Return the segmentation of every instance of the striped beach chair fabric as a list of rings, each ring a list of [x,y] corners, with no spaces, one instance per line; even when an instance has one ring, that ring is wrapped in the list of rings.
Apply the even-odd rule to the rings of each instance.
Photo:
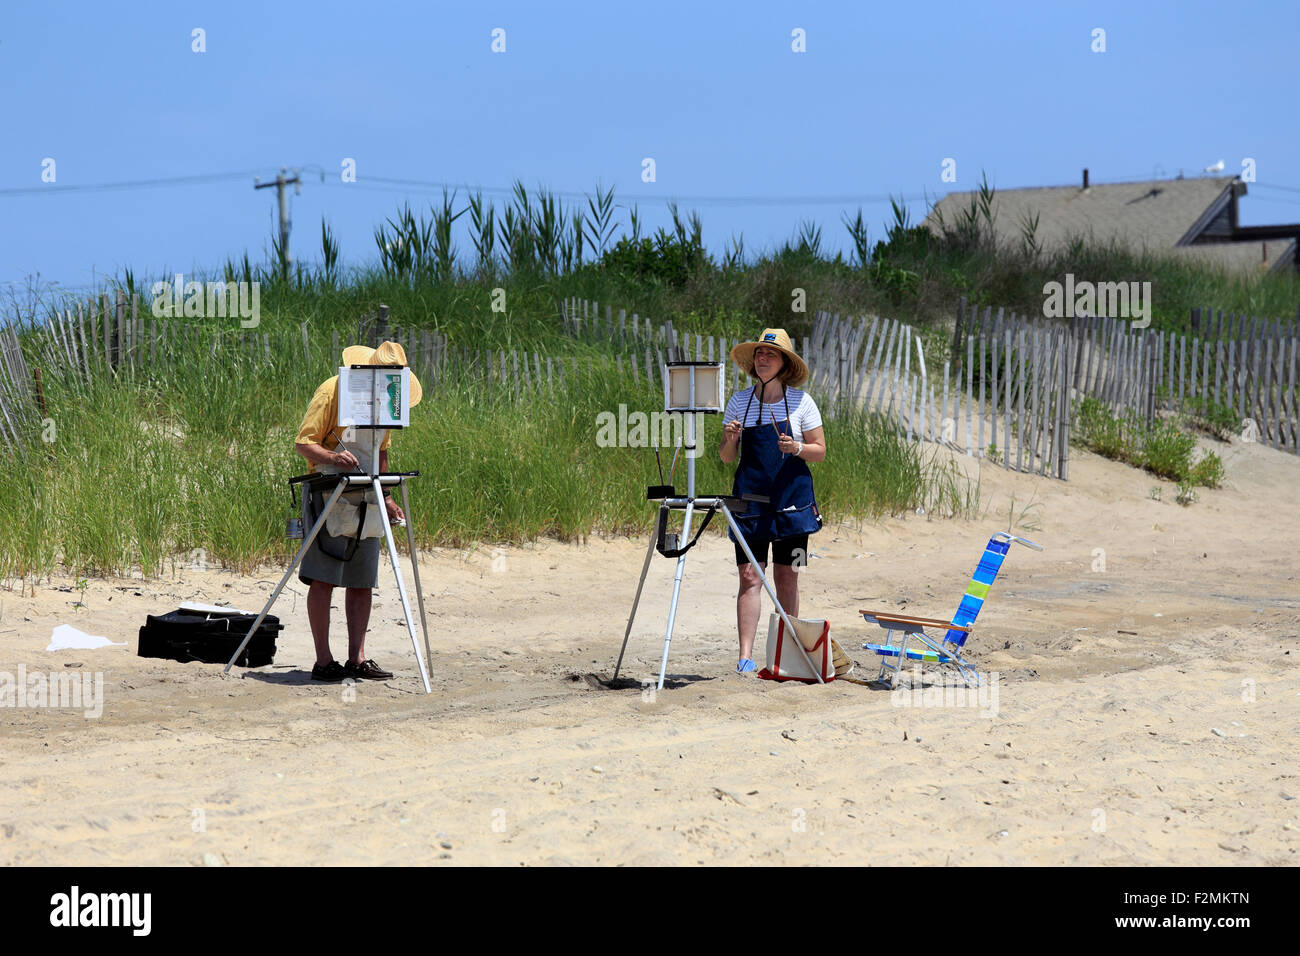
[[[1040,545],[1001,530],[991,537],[980,559],[972,579],[951,621],[923,618],[884,611],[859,611],[867,622],[877,624],[888,632],[884,644],[864,643],[863,647],[881,656],[881,667],[876,680],[884,681],[891,671],[890,687],[896,687],[905,662],[914,661],[919,671],[926,663],[956,669],[967,686],[979,687],[981,681],[978,672],[963,655],[965,642],[1013,541],[1042,552]],[[927,629],[933,632],[944,629],[943,639],[933,638],[926,633]]]

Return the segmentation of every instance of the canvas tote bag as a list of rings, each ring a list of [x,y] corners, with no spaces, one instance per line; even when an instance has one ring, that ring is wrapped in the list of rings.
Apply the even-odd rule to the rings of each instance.
[[[384,537],[383,524],[378,508],[385,505],[377,503],[373,488],[352,488],[342,494],[326,521],[325,530],[333,537],[358,537],[362,539]],[[318,470],[324,474],[344,474],[343,470],[331,465],[321,465]],[[363,526],[360,518],[360,505],[364,499],[367,505]],[[383,441],[384,431],[375,440],[376,446]]]
[[[770,614],[766,651],[766,667],[760,676],[780,680],[817,681],[817,672],[810,669],[804,657],[791,642],[798,639],[824,680],[828,682],[851,671],[854,663],[829,636],[829,621],[792,618],[796,631],[796,635],[790,635],[781,616],[774,612]]]
[[[384,536],[382,520],[378,509],[384,505],[376,505],[374,490],[346,491],[331,511],[326,521],[326,530],[334,537],[359,537],[363,539]],[[367,504],[364,526],[360,522],[360,504],[363,499]]]

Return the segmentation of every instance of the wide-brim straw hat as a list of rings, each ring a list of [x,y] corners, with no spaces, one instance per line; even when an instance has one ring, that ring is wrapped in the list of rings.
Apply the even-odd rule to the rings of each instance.
[[[807,364],[794,350],[789,336],[783,328],[769,328],[764,330],[758,341],[741,342],[733,347],[730,353],[731,358],[749,377],[754,377],[754,353],[758,347],[768,347],[780,352],[788,359],[787,363],[780,377],[785,384],[796,387],[806,382],[810,373]]]
[[[342,365],[347,366],[353,365],[408,366],[407,358],[403,348],[399,343],[392,341],[384,341],[378,348],[356,345],[345,348],[342,353]],[[422,398],[422,386],[412,370],[410,376],[410,391],[409,408],[418,405]]]

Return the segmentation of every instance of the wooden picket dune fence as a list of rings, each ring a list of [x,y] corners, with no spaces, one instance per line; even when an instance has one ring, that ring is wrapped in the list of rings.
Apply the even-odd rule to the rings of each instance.
[[[1288,320],[1263,318],[1231,313],[1226,314],[1221,310],[1193,308],[1190,314],[1191,334],[1205,341],[1234,340],[1252,340],[1257,338],[1294,339],[1300,334],[1300,306],[1297,318]]]
[[[729,350],[741,340],[727,340],[720,336],[684,333],[676,329],[671,321],[657,323],[620,308],[615,315],[613,307],[607,304],[602,312],[599,303],[571,297],[561,304],[561,314],[566,330],[574,337],[596,343],[606,343],[615,350],[615,361],[620,371],[627,369],[638,384],[643,376],[651,386],[662,388],[665,362],[670,361],[725,361]],[[731,381],[734,388],[742,386],[740,371],[732,366]]]
[[[1191,326],[1203,336],[1133,328],[1127,320],[1089,317],[1064,322],[969,305],[964,298],[958,304],[952,341],[945,356],[923,355],[916,331],[905,323],[879,316],[848,318],[817,312],[810,336],[803,337],[799,349],[812,373],[807,386],[828,419],[847,414],[881,413],[911,440],[938,442],[976,458],[988,458],[1008,469],[1068,479],[1074,404],[1085,395],[1103,402],[1115,413],[1131,412],[1147,420],[1195,401],[1216,403],[1234,411],[1244,435],[1280,450],[1297,453],[1297,322],[1269,321],[1192,310]],[[661,369],[665,359],[724,361],[735,341],[686,332],[610,305],[574,298],[563,302],[563,319],[570,334],[645,356],[643,368]],[[739,370],[730,364],[732,389],[744,386]]]
[[[923,367],[914,329],[902,322],[878,317],[847,319],[818,312],[811,335],[803,338],[797,349],[812,371],[805,388],[814,396],[828,421],[847,414],[880,413],[911,440],[941,442],[975,457],[984,457],[992,444],[1005,467],[1065,478],[1068,472],[1069,403],[1062,398],[1067,360],[1062,334],[1045,328],[1017,330],[1009,349],[998,349],[993,362],[1006,361],[1006,372],[998,371],[988,394],[986,377],[976,380],[969,360],[965,396],[947,361],[940,370],[934,367],[935,358],[927,356]],[[657,381],[665,359],[728,362],[732,391],[745,386],[739,369],[726,358],[738,340],[683,332],[670,322],[656,323],[644,317],[579,299],[564,302],[564,319],[572,334],[615,344],[624,349],[644,349],[647,363],[653,361]],[[973,337],[967,344],[972,356],[979,350]],[[1015,445],[1015,459],[1000,450]]]
[[[1072,352],[1066,328],[1016,319],[989,325],[977,335],[955,335],[950,358],[924,354],[916,331],[905,323],[882,317],[847,319],[819,312],[803,353],[813,371],[809,389],[826,404],[830,415],[877,413],[894,422],[907,439],[940,443],[975,458],[987,458],[1007,469],[1067,479],[1070,449]]]
[[[880,414],[910,440],[933,442],[1014,470],[1068,479],[1073,406],[1084,395],[1147,419],[1194,402],[1212,402],[1232,410],[1246,435],[1277,449],[1298,453],[1297,363],[1300,346],[1296,322],[1266,321],[1193,309],[1190,335],[1134,329],[1124,320],[1085,318],[1062,322],[970,305],[960,300],[951,342],[941,356],[923,353],[916,330],[905,323],[878,316],[847,318],[820,312],[798,347],[811,369],[808,388],[829,421],[845,415]],[[490,350],[455,347],[439,331],[394,325],[385,305],[359,319],[354,340],[342,343],[338,331],[313,335],[307,323],[244,330],[236,323],[156,318],[119,291],[56,314],[21,340],[14,327],[0,329],[0,443],[27,458],[23,439],[44,417],[44,384],[57,377],[82,394],[103,378],[146,381],[175,371],[180,361],[208,360],[224,366],[270,367],[297,361],[324,371],[337,366],[344,345],[395,340],[402,344],[411,366],[430,390],[443,381],[480,381],[518,396],[528,391],[554,395],[609,367],[658,394],[667,360],[724,361],[732,392],[748,384],[727,356],[738,340],[690,332],[608,305],[572,297],[561,302],[561,323],[570,338],[602,347],[610,354],[563,355],[528,349]]]
[[[1129,412],[1150,421],[1162,412],[1211,403],[1231,413],[1243,438],[1292,454],[1297,453],[1297,362],[1300,343],[1295,322],[1269,321],[1233,316],[1224,324],[1222,312],[1214,323],[1202,322],[1201,310],[1193,309],[1190,325],[1204,333],[1191,335],[1146,329],[1134,329],[1124,319],[1076,318],[1070,330],[1077,364],[1071,384],[1076,394],[1092,396],[1118,412]]]
[[[8,449],[16,449],[21,459],[26,460],[26,451],[21,436],[23,431],[29,424],[36,410],[31,394],[32,390],[31,379],[19,339],[13,328],[0,329],[0,439]]]

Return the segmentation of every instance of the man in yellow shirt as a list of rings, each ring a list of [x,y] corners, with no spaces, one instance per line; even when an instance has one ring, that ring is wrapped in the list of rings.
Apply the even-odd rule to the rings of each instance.
[[[364,642],[372,603],[372,592],[378,582],[378,566],[381,538],[335,537],[322,528],[300,564],[299,579],[308,586],[307,609],[317,657],[311,674],[313,680],[337,682],[346,678],[386,680],[394,676],[365,656]],[[337,473],[361,471],[361,462],[339,441],[342,430],[338,425],[338,375],[322,383],[313,395],[295,442],[297,452],[310,463],[310,472]],[[391,340],[374,349],[356,345],[343,350],[342,365],[408,365],[403,348]],[[329,626],[333,588],[346,588],[344,604],[348,631],[348,658],[343,666],[333,659],[329,644]],[[326,493],[303,491],[304,528],[310,528],[324,508]],[[383,501],[391,524],[404,521],[403,511],[387,493]],[[379,471],[388,472],[388,451],[392,435],[385,435],[379,450]],[[410,408],[421,401],[422,389],[414,374],[410,375]]]

